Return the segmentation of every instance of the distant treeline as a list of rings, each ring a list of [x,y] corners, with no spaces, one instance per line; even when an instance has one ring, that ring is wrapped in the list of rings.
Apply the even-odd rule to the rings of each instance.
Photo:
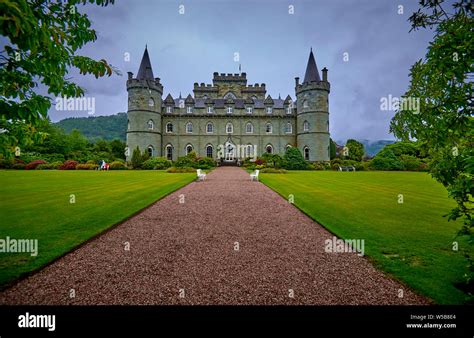
[[[110,141],[113,140],[117,140],[126,141],[127,119],[127,113],[119,113],[115,115],[83,117],[77,118],[78,117],[67,118],[56,123],[55,124],[65,131],[69,135],[74,129],[79,130],[84,137],[93,142],[101,139]]]

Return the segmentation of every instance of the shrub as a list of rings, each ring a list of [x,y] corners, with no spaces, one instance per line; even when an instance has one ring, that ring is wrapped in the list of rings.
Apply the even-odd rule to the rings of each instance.
[[[179,157],[175,163],[173,164],[177,167],[192,167],[194,163],[192,159],[190,157],[186,156],[182,157]]]
[[[62,164],[63,163],[58,161],[56,162],[44,164],[41,164],[36,167],[36,170],[48,170],[59,169]]]
[[[191,173],[191,172],[195,173],[196,171],[196,169],[195,168],[187,167],[171,167],[167,169],[166,172],[171,173]]]
[[[260,158],[257,158],[254,162],[255,165],[264,165],[265,163],[264,159]]]
[[[212,158],[206,157],[202,158],[198,158],[196,163],[195,164],[194,168],[195,167],[203,169],[209,169],[215,167],[216,165],[215,161]]]
[[[312,165],[312,169],[317,170],[329,170],[331,168],[329,163],[327,162],[321,161],[317,161],[319,162],[314,162]]]
[[[27,170],[32,170],[36,169],[37,166],[41,164],[47,164],[47,162],[43,160],[34,160],[27,164],[24,169]]]
[[[62,170],[75,170],[78,163],[77,161],[73,160],[67,160],[61,165],[59,169]]]
[[[16,169],[21,170],[25,169],[25,164],[23,163],[15,163],[14,165],[13,163],[12,169]]]
[[[256,164],[255,169],[261,170],[267,167],[264,166],[266,165],[257,165]]]
[[[371,168],[378,170],[403,170],[403,164],[395,155],[390,149],[385,149],[385,148],[377,154],[371,161]]]
[[[305,161],[299,149],[295,147],[291,147],[286,150],[284,157],[285,163],[285,169],[294,170],[306,170],[310,167],[309,163]]]
[[[422,161],[414,156],[408,155],[400,155],[400,161],[402,162],[404,170],[413,171],[419,171],[422,163]]]
[[[77,164],[76,166],[76,170],[96,170],[99,166],[96,164],[85,163],[83,164]]]
[[[128,168],[123,162],[119,161],[115,161],[111,163],[109,169],[112,170],[127,170]]]
[[[141,165],[141,169],[148,170],[153,170],[151,169],[160,170],[166,169],[172,166],[172,162],[162,157],[154,157],[156,158],[151,158],[147,160]]]
[[[261,171],[261,173],[280,173],[282,174],[287,173],[287,170],[283,169],[269,168],[263,168]]]
[[[0,169],[11,169],[15,163],[13,159],[0,159]]]

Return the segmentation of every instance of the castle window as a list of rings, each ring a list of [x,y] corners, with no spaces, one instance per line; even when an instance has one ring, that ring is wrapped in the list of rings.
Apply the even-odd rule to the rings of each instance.
[[[303,130],[304,132],[308,132],[309,130],[309,123],[308,121],[304,121],[303,126]]]
[[[208,133],[213,133],[214,131],[214,127],[212,123],[210,121],[208,124],[207,122],[206,131]]]
[[[291,114],[292,113],[292,109],[290,106],[286,108],[286,112],[287,114]]]
[[[148,129],[150,130],[153,130],[154,128],[154,124],[153,120],[149,120],[147,124],[148,125]]]
[[[190,144],[188,144],[185,149],[186,151],[186,155],[187,155],[193,151],[193,146]]]
[[[127,124],[127,129],[130,130],[130,122],[128,119]]]
[[[250,144],[245,147],[245,157],[247,158],[252,157],[253,153],[253,145],[250,145]]]
[[[151,107],[153,107],[155,103],[153,99],[154,98],[150,98],[148,101],[148,105]]]
[[[272,154],[273,152],[273,147],[271,145],[267,145],[265,148],[267,153]]]
[[[286,151],[292,147],[289,143],[288,145],[286,145],[285,149]]]
[[[272,133],[272,125],[271,123],[267,123],[266,126],[266,133]]]
[[[213,149],[212,145],[208,145],[206,148],[206,156],[209,158],[213,158]]]
[[[204,100],[207,100],[208,98],[207,94],[206,96],[205,94],[203,97]]]
[[[285,127],[285,133],[292,133],[292,126],[290,122],[288,122]]]
[[[305,100],[303,102],[303,108],[308,108],[309,106],[308,102],[309,101]]]
[[[187,113],[192,113],[193,111],[193,107],[189,106],[187,108]]]
[[[255,101],[257,100],[257,97],[256,96],[252,96],[252,100]]]
[[[165,150],[167,160],[168,160],[172,161],[173,159],[173,149],[172,145],[167,145]]]
[[[253,133],[253,127],[252,122],[251,124],[250,122],[246,124],[246,133]]]
[[[228,114],[232,114],[233,112],[233,107],[229,107],[231,106],[227,107],[227,112]]]
[[[224,99],[230,99],[228,98],[232,99],[236,99],[237,98],[236,95],[231,92],[227,92],[229,93],[225,94]]]
[[[186,125],[186,132],[188,133],[192,133],[193,131],[193,126],[191,122],[188,122]]]
[[[207,112],[209,113],[213,113],[213,107],[212,106],[208,106],[207,108]]]
[[[248,114],[252,114],[253,112],[253,107],[247,107],[246,110]]]
[[[169,121],[166,125],[166,132],[168,133],[172,133],[173,131],[173,124],[170,122]]]
[[[329,132],[329,121],[327,121],[327,132]]]
[[[233,133],[233,124],[229,122],[228,124],[227,122],[226,129],[226,133]]]
[[[272,114],[272,111],[273,113],[272,107],[267,107],[266,110],[267,114]]]
[[[310,152],[308,147],[304,147],[303,151],[304,155],[304,159],[307,160],[309,160],[309,154]]]
[[[173,112],[173,108],[171,106],[167,106],[166,108],[166,112],[168,113],[172,113]]]
[[[149,157],[153,157],[154,153],[154,149],[153,146],[149,145],[147,149]]]

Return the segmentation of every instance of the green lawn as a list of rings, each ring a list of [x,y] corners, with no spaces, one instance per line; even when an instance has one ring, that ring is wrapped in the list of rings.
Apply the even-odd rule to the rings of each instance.
[[[293,193],[296,206],[336,235],[346,239],[365,239],[365,253],[378,267],[394,276],[419,292],[442,304],[460,304],[467,301],[467,295],[453,285],[461,281],[467,264],[460,251],[456,252],[452,250],[452,244],[456,233],[462,222],[449,222],[443,217],[455,203],[448,198],[446,190],[426,173],[406,172],[355,172],[314,171],[310,172],[294,171],[286,174],[261,174],[261,181],[286,198]],[[458,238],[460,250],[473,250],[463,239]],[[399,194],[403,194],[403,204],[398,204]]]
[[[0,286],[12,281],[25,273],[38,268],[70,250],[91,237],[99,233],[195,179],[195,174],[171,174],[160,171],[110,171],[106,172],[88,171],[8,171],[2,170],[0,176],[0,239],[4,239],[8,236],[13,239],[38,239],[38,255],[34,258],[28,253],[0,253]],[[70,203],[71,195],[75,195],[75,204]]]

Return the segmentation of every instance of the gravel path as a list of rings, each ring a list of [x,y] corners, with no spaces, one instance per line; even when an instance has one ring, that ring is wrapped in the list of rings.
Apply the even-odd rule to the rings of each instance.
[[[162,199],[141,213],[10,288],[0,293],[0,304],[355,304],[427,304],[428,301],[376,270],[368,261],[354,253],[325,253],[324,241],[334,236],[324,229],[263,184],[249,181],[249,175],[241,168],[223,167],[212,171],[204,182],[194,182]],[[125,242],[130,242],[130,251],[125,250]],[[403,297],[399,297],[399,289],[403,289]],[[72,288],[76,297],[70,298]]]

